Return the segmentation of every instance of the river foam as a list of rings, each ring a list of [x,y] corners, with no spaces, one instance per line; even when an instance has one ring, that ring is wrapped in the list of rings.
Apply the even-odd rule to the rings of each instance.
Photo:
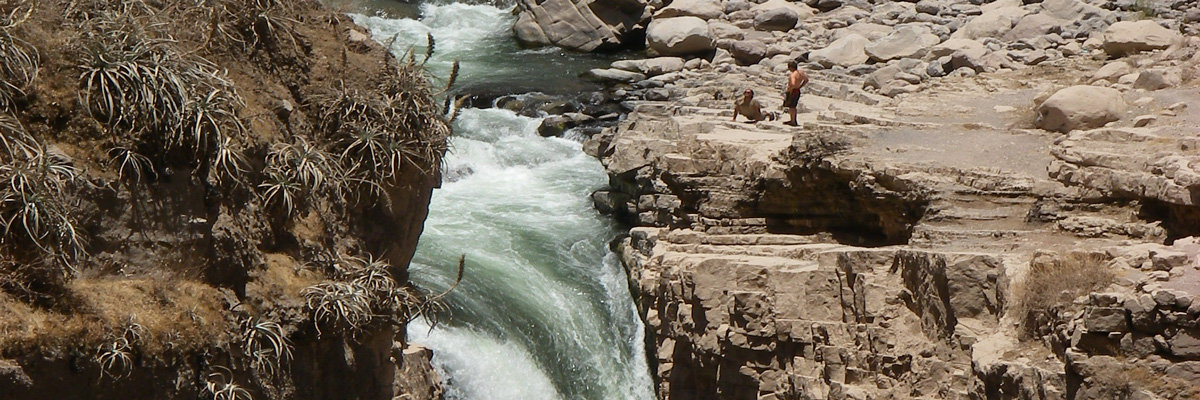
[[[592,209],[589,193],[604,186],[608,178],[597,160],[583,153],[578,139],[542,138],[535,132],[541,121],[505,110],[468,108],[461,111],[444,165],[447,178],[433,196],[428,219],[409,275],[419,287],[439,293],[452,283],[459,254],[467,255],[464,281],[445,298],[453,317],[432,329],[420,321],[409,326],[409,339],[434,349],[434,365],[441,370],[452,399],[650,399],[654,397],[645,355],[643,329],[629,293],[624,271],[605,245],[617,232],[615,224]],[[462,60],[461,81],[483,86],[520,79],[540,84],[553,84],[554,79],[574,79],[570,71],[588,68],[595,58],[563,55],[552,50],[525,50],[513,43],[511,10],[484,4],[422,4],[420,20],[358,14],[351,16],[383,44],[395,37],[393,52],[424,54],[427,32],[435,37],[435,51],[429,65],[432,75],[445,77],[454,58]]]

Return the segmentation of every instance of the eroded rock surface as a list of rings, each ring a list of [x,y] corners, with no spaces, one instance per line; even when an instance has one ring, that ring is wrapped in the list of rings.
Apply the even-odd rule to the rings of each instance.
[[[799,128],[772,122],[728,122],[730,101],[745,88],[753,88],[769,111],[779,111],[783,62],[798,52],[765,57],[755,65],[720,54],[736,41],[720,42],[713,60],[649,79],[671,93],[668,101],[638,102],[622,123],[591,138],[584,148],[604,160],[611,186],[592,195],[598,209],[621,217],[634,228],[617,245],[655,344],[653,366],[661,398],[789,399],[794,398],[1108,399],[1128,395],[1162,398],[1196,397],[1197,315],[1196,255],[1198,172],[1195,137],[1195,41],[1183,47],[1128,55],[1112,62],[1069,47],[1102,34],[1105,18],[1079,18],[1080,13],[1111,13],[1083,2],[1049,1],[1031,6],[1014,1],[977,11],[1020,28],[1007,52],[993,39],[952,38],[952,32],[928,30],[943,40],[892,62],[840,62],[816,50],[802,66],[813,79],[802,100]],[[1046,130],[1036,124],[1040,106],[1062,89],[1091,81],[1120,109],[1099,120]],[[838,46],[885,37],[863,21],[889,22],[882,11],[854,11],[842,6],[799,23],[836,28],[794,36]],[[1129,74],[1181,70],[1178,83],[1164,86]],[[1045,47],[1034,42],[1081,28],[1091,33]],[[921,9],[943,13],[972,9],[961,2]],[[1058,54],[1034,63],[1029,47]],[[738,40],[767,37],[744,28]],[[906,15],[908,6],[894,6],[895,16]],[[1104,43],[1095,39],[1088,46],[1097,53]],[[1049,28],[1050,18],[1066,22]]]

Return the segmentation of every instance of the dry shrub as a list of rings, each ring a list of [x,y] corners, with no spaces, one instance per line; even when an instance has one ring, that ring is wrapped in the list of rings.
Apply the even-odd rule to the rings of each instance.
[[[74,348],[96,349],[110,343],[134,322],[139,326],[140,335],[136,348],[142,354],[153,355],[165,352],[200,348],[210,343],[228,342],[234,326],[225,318],[225,300],[216,288],[199,282],[166,277],[134,279],[104,278],[79,278],[67,284],[73,304],[53,309],[36,307],[0,292],[0,355],[15,354],[38,348]]]
[[[1035,255],[1021,287],[1017,289],[1017,315],[1021,316],[1027,332],[1035,326],[1027,326],[1031,314],[1052,314],[1071,304],[1074,299],[1104,288],[1114,282],[1115,274],[1109,267],[1110,256],[1099,252],[1072,252],[1064,254],[1040,253]]]
[[[1167,399],[1194,399],[1200,397],[1200,383],[1183,380],[1141,365],[1135,365],[1123,360],[1113,364],[1105,364],[1097,368],[1089,369],[1090,376],[1086,376],[1085,385],[1093,387],[1106,389],[1103,394],[1115,399],[1140,398],[1133,396],[1140,391],[1145,390]]]

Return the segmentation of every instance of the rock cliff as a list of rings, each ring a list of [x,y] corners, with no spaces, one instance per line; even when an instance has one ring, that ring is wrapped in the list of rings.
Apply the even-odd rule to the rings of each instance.
[[[718,50],[615,90],[633,111],[617,126],[592,137],[583,146],[606,164],[611,186],[592,195],[598,209],[620,217],[634,228],[614,244],[630,274],[655,350],[651,356],[661,398],[822,399],[914,398],[1029,399],[1194,398],[1200,394],[1200,359],[1194,348],[1200,321],[1197,246],[1196,114],[1197,26],[1185,17],[1192,9],[1176,2],[1115,3],[1058,0],[1039,2],[923,1],[919,3],[855,1],[809,2],[820,11],[785,32],[758,29],[748,6],[727,0],[724,15],[707,20]],[[783,63],[796,58],[812,79],[803,96],[799,128],[775,122],[730,122],[732,100],[752,88],[769,111],[780,112]],[[757,60],[736,56],[739,41],[755,40],[768,49]],[[1156,15],[1160,30],[1131,31],[1124,22]],[[1104,89],[1101,95],[1076,96],[1064,89],[1083,84]],[[636,62],[624,62],[613,69],[635,70]],[[816,54],[826,43],[839,50]],[[1051,106],[1059,123],[1048,123]]]

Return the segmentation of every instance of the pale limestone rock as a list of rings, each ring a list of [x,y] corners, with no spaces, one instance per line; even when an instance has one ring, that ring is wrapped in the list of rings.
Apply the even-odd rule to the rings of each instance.
[[[1115,121],[1124,116],[1127,106],[1119,91],[1113,89],[1094,86],[1081,85],[1066,88],[1057,92],[1037,106],[1038,119],[1037,124],[1040,128],[1053,131],[1066,132],[1077,129],[1084,129],[1100,127],[1109,122]]]
[[[724,7],[718,2],[714,0],[673,0],[670,4],[655,13],[653,18],[665,18],[685,16],[691,16],[700,18],[706,20],[717,19],[724,15]]]
[[[1121,21],[1110,26],[1103,34],[1103,47],[1106,53],[1113,56],[1122,56],[1143,51],[1163,49],[1182,40],[1182,36],[1177,32],[1163,27],[1152,20],[1142,20],[1140,21]]]
[[[580,51],[591,51],[603,48],[610,48],[622,45],[621,38],[647,17],[644,14],[645,3],[634,0],[611,1],[589,0],[518,0],[517,7],[518,18],[513,27],[514,33],[522,42],[540,45],[552,45]]]
[[[824,48],[810,52],[809,57],[810,61],[816,62],[828,67],[836,65],[845,67],[865,63],[869,58],[865,51],[865,47],[869,42],[867,38],[856,33],[851,33],[834,41]]]
[[[655,19],[648,25],[646,36],[648,47],[662,55],[682,55],[698,53],[709,51],[714,48],[714,41],[709,30],[708,25],[704,20],[694,17],[675,17],[673,18]]]

